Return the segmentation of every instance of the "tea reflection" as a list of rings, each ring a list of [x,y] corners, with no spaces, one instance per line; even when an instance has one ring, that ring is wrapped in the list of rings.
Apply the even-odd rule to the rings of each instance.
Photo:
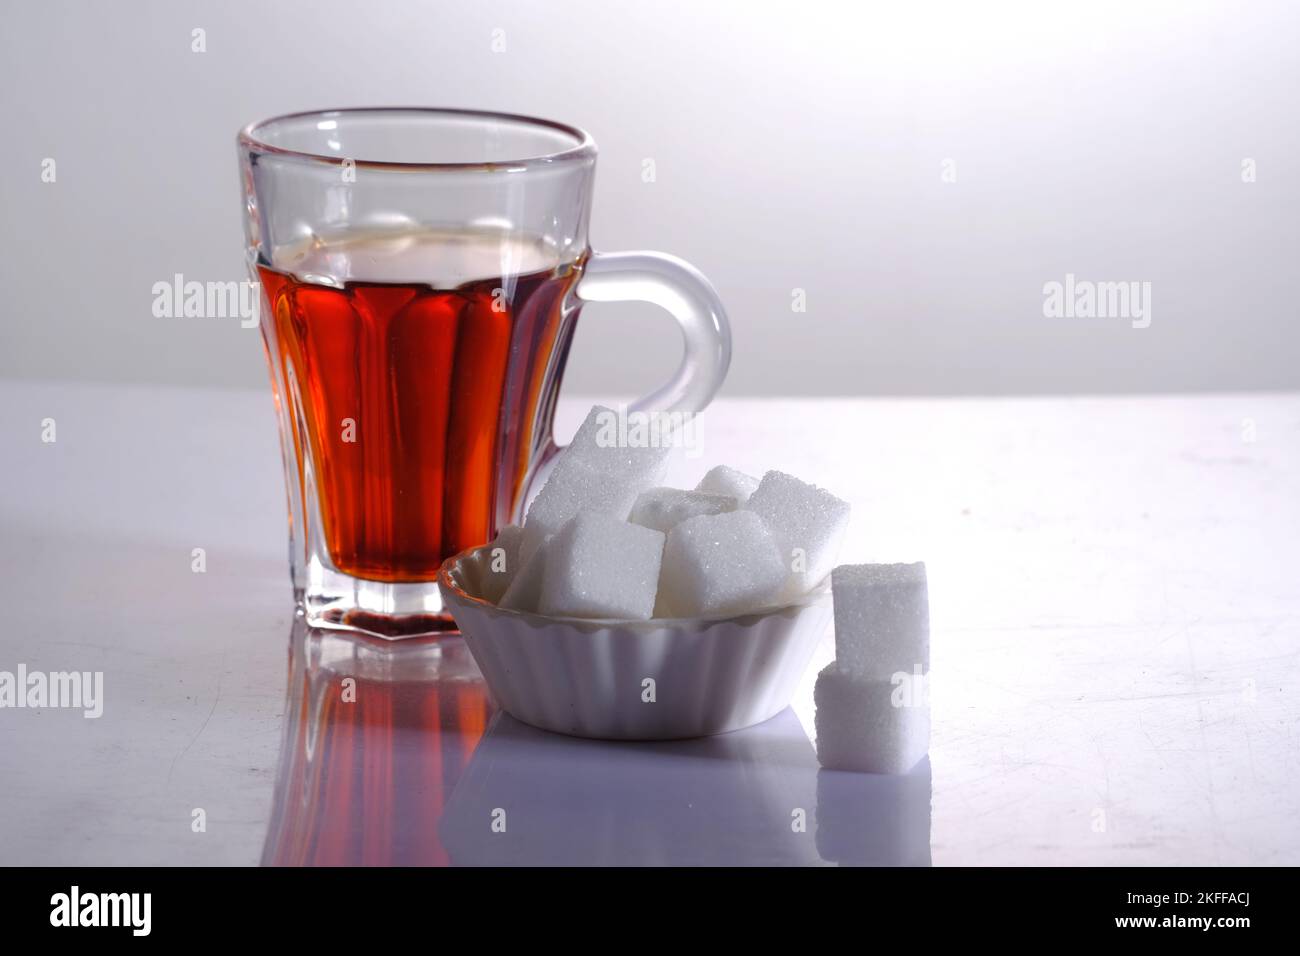
[[[290,635],[289,674],[284,733],[272,817],[262,861],[264,865],[436,865],[450,862],[437,834],[437,819],[491,716],[486,689],[460,637],[387,642],[306,627],[299,621]]]

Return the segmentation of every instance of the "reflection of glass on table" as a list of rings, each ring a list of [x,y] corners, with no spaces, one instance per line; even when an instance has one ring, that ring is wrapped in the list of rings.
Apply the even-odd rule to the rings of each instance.
[[[435,826],[449,794],[484,730],[490,711],[485,687],[460,637],[388,643],[306,628],[300,621],[291,632],[286,719],[273,811],[262,860],[264,865],[415,865],[448,863]]]

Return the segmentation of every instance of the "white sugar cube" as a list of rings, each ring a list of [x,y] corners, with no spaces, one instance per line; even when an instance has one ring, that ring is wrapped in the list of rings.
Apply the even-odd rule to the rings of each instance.
[[[832,574],[835,632],[836,661],[842,669],[872,678],[887,679],[896,673],[928,672],[930,665],[928,596],[925,564],[919,562],[914,564],[844,565],[835,568]]]
[[[546,559],[538,611],[546,615],[633,620],[648,620],[653,614],[665,539],[663,533],[596,512],[586,512],[572,519],[545,547]]]
[[[594,406],[572,441],[560,454],[545,484],[529,507],[520,554],[526,560],[542,540],[556,533],[580,511],[600,512],[621,520],[626,519],[639,492],[660,484],[670,463],[671,448],[634,444],[648,436],[619,430],[619,414],[602,406]]]
[[[761,519],[750,511],[734,511],[717,515],[704,515],[688,519],[675,526],[668,534],[660,583],[660,616],[685,617],[738,614],[774,604],[787,575],[786,566],[770,533]]]
[[[737,500],[732,496],[660,487],[642,492],[634,503],[628,520],[633,523],[658,530],[666,533],[684,520],[701,515],[715,515],[737,510]]]
[[[551,538],[547,538],[526,558],[517,558],[518,567],[511,577],[510,582],[497,603],[499,607],[514,610],[532,612],[537,612],[541,593],[544,570],[549,559]]]
[[[811,590],[830,574],[848,526],[850,505],[826,491],[779,471],[768,471],[744,507],[760,516],[770,529],[780,550],[783,562],[790,571],[785,590],[786,596],[795,596]]]
[[[594,468],[581,461],[561,458],[529,508],[520,549],[521,556],[527,561],[543,540],[553,536],[579,512],[602,513],[618,520],[625,519],[641,489],[640,485],[624,481],[598,468]]]
[[[710,470],[701,480],[696,487],[697,491],[731,496],[737,500],[738,506],[744,506],[752,494],[759,487],[759,480],[729,466],[719,465]]]
[[[897,681],[866,678],[841,668],[833,662],[819,673],[814,688],[816,743],[818,760],[824,768],[876,773],[906,773],[924,757],[929,747],[930,721],[927,677],[905,677]]]
[[[523,529],[520,525],[508,524],[500,529],[496,537],[489,545],[488,563],[484,573],[479,596],[493,603],[499,602],[518,570],[519,545],[522,538]]]

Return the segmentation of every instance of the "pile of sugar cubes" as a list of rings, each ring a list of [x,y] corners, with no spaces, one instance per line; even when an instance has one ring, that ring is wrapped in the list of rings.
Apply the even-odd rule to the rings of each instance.
[[[811,590],[829,575],[849,522],[849,505],[824,490],[772,470],[760,481],[727,466],[712,468],[693,491],[662,487],[672,450],[668,443],[632,447],[609,440],[610,408],[594,406],[570,445],[560,454],[546,483],[530,505],[524,523],[505,527],[491,546],[505,559],[494,563],[482,596],[504,608],[557,616],[627,620],[658,618],[728,616],[790,602]]]
[[[929,618],[927,581],[924,563],[907,564],[841,565],[832,574],[836,659],[818,674],[814,694],[818,760],[826,768],[878,773],[907,773],[927,754],[930,734],[929,685]]]
[[[629,620],[734,615],[794,601],[831,575],[834,608],[836,659],[818,674],[814,691],[818,760],[826,768],[879,773],[906,773],[926,755],[929,739],[929,618],[925,564],[833,565],[849,521],[850,505],[826,491],[779,471],[768,471],[761,481],[724,465],[711,469],[693,491],[662,487],[671,447],[628,447],[600,440],[603,418],[617,413],[596,405],[557,461],[549,478],[529,508],[524,524],[505,526],[491,546],[504,560],[493,563],[482,597],[504,608],[556,616]]]

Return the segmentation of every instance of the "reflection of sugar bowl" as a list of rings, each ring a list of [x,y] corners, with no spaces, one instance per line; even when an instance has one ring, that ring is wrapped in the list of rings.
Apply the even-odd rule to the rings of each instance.
[[[540,731],[503,714],[494,720],[452,796],[438,830],[455,864],[656,865],[807,865],[819,863],[812,827],[817,764],[811,747],[794,713],[788,709],[763,724],[730,734],[674,742],[631,743],[585,740]]]

